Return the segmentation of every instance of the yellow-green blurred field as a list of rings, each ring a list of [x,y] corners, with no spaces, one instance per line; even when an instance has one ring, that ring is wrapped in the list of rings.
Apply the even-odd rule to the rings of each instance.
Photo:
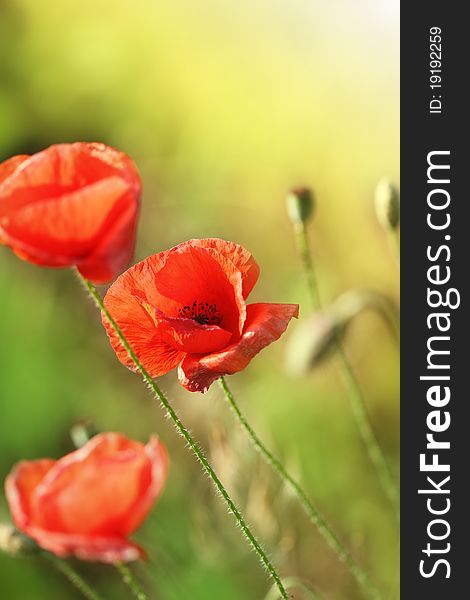
[[[159,0],[0,0],[0,160],[17,153],[31,153],[58,141],[102,141],[128,152],[136,161],[145,183],[137,259],[194,237],[221,237],[245,244],[261,265],[261,276],[251,301],[300,302],[301,318],[310,314],[309,301],[284,204],[287,189],[307,183],[316,189],[317,209],[311,228],[311,240],[324,299],[330,299],[352,287],[375,289],[398,301],[398,268],[373,211],[373,189],[383,174],[398,179],[398,3],[394,0],[256,0],[175,0],[166,3]],[[155,431],[170,448],[171,469],[165,492],[136,538],[149,549],[150,562],[136,569],[158,600],[263,600],[271,585],[196,463],[139,380],[118,363],[108,343],[96,311],[69,272],[39,269],[21,261],[0,247],[0,478],[21,458],[57,457],[73,448],[67,433],[72,423],[87,416],[102,430],[118,430],[142,440]],[[334,359],[301,381],[287,376],[283,360],[289,330],[281,340],[261,353],[244,372],[228,380],[253,425],[305,484],[358,561],[367,568],[390,599],[398,597],[398,540],[393,515],[381,492],[352,419],[349,402]],[[231,417],[216,383],[206,395],[185,393],[171,372],[160,382],[207,453],[284,576],[297,576],[312,583],[324,600],[355,600],[362,597],[350,576],[304,516],[287,490],[259,459]],[[366,313],[353,322],[346,346],[363,384],[374,427],[398,478],[398,347],[377,315]],[[7,600],[56,600],[80,598],[59,575],[32,559],[15,559],[0,553],[0,598]],[[111,567],[77,565],[107,599],[129,597]],[[3,495],[0,500],[0,522],[10,519]]]

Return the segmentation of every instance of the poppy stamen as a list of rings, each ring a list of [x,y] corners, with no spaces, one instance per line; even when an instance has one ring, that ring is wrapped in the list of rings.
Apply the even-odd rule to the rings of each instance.
[[[201,324],[216,325],[220,325],[222,319],[222,315],[217,309],[216,304],[210,304],[207,302],[200,302],[195,300],[192,305],[186,305],[179,309],[178,313],[178,317],[183,318],[191,319]]]

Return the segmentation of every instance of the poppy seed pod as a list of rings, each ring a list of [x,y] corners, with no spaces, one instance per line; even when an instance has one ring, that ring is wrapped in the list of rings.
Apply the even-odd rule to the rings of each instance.
[[[398,228],[400,221],[400,202],[398,189],[392,182],[385,178],[384,177],[377,185],[375,192],[375,206],[377,218],[382,226],[386,229],[394,230]]]
[[[291,190],[286,199],[286,207],[289,218],[294,225],[305,223],[309,220],[313,213],[315,205],[313,191],[307,187],[299,187]]]

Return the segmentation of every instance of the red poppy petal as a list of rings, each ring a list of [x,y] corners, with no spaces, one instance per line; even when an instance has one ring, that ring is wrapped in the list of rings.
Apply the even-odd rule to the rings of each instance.
[[[29,155],[17,155],[1,163],[0,164],[0,184],[16,170],[18,166],[22,164],[25,160],[29,158]]]
[[[132,291],[137,291],[133,287],[136,283],[134,276],[140,272],[144,274],[142,281],[144,286],[147,278],[151,277],[151,272],[146,266],[139,263],[120,276],[109,289],[105,297],[104,302],[109,312],[120,328],[126,339],[144,367],[154,377],[161,376],[176,367],[184,357],[184,353],[168,344],[157,330],[154,320],[143,307],[139,296],[133,295]],[[136,371],[136,367],[107,318],[102,314],[102,321],[106,329],[111,345],[119,360],[131,370]]]
[[[163,488],[166,478],[168,467],[168,455],[165,446],[155,437],[151,437],[149,443],[145,446],[144,451],[151,465],[151,479],[150,483],[140,496],[138,496],[134,506],[129,509],[127,516],[123,521],[121,525],[121,531],[128,534],[136,530],[146,517],[156,499],[160,494]]]
[[[219,350],[227,346],[232,337],[232,333],[222,328],[215,325],[210,325],[200,324],[190,319],[179,319],[163,317],[161,321],[163,326],[161,333],[162,337],[167,340],[173,346],[186,353],[193,354],[202,354]]]
[[[172,347],[185,353],[195,354],[199,354],[211,352],[224,348],[229,342],[232,337],[232,333],[221,328],[216,325],[201,324],[192,319],[167,317],[162,312],[140,299],[138,299],[142,307],[152,318],[162,338]]]
[[[36,541],[40,547],[60,557],[73,556],[81,560],[95,561],[112,564],[119,562],[130,562],[142,558],[146,558],[146,553],[141,547],[121,537],[113,536],[90,536],[48,531],[37,527],[30,527],[25,532]]]
[[[158,273],[165,263],[167,256],[174,250],[172,249],[151,256],[127,269],[109,288],[105,298],[105,303],[109,309],[113,309],[113,317],[118,321],[136,321],[142,324],[154,323],[146,311],[141,311],[142,301],[168,315],[177,314],[180,305],[173,301],[161,295],[157,290],[155,281]]]
[[[157,332],[149,338],[147,330],[137,330],[135,325],[126,326],[121,324],[121,329],[128,342],[142,365],[149,373],[153,377],[158,377],[167,373],[176,367],[184,357],[185,353],[170,346]],[[138,370],[114,331],[103,319],[112,346],[117,355],[118,359],[132,371]]]
[[[245,368],[254,356],[262,349],[280,337],[291,319],[298,316],[298,304],[282,304],[260,303],[247,306],[247,318],[243,334],[240,340],[219,352],[204,356],[187,356],[181,364],[178,373],[181,384],[190,391],[198,391],[205,392],[214,381],[225,374],[232,374]]]
[[[30,253],[34,260],[52,265],[67,265],[84,257],[90,252],[99,237],[106,232],[126,206],[129,199],[132,203],[134,213],[138,206],[129,194],[131,186],[120,177],[111,177],[61,196],[60,202],[55,199],[39,201],[28,204],[11,214],[0,218],[0,226],[9,245],[18,248],[24,254]]]
[[[221,326],[225,329],[234,333],[241,333],[245,319],[246,311],[242,293],[242,284],[241,275],[237,268],[215,250],[195,247],[188,244],[183,244],[168,253],[164,264],[157,274],[155,284],[159,293],[175,302],[178,307],[191,306],[192,302],[214,304],[222,317]],[[179,315],[165,313],[169,316],[175,317]]]
[[[31,516],[31,498],[34,491],[40,483],[46,474],[54,465],[55,461],[47,459],[33,461],[23,461],[17,464],[6,479],[5,486],[6,495],[13,519],[18,528],[23,529],[30,522]]]
[[[117,176],[127,181],[133,188],[136,195],[140,195],[141,187],[140,179],[133,161],[123,153],[102,144],[80,142],[72,144],[60,144],[54,145],[25,159],[20,165],[17,160],[16,168],[7,179],[0,181],[0,215],[4,216],[21,208],[26,205],[49,198],[56,198],[104,179]]]
[[[82,272],[96,283],[104,283],[115,277],[129,262],[134,248],[136,223],[141,189],[141,181],[134,163],[124,154],[102,144],[77,143],[54,145],[30,157],[15,157],[0,166],[0,243],[9,245],[18,256],[35,264],[56,267],[81,265]]]
[[[112,225],[107,226],[108,232],[101,235],[98,243],[86,258],[77,262],[78,270],[84,277],[98,284],[107,283],[124,269],[132,259],[134,252],[138,218],[138,202],[129,202],[127,208],[120,213]]]
[[[5,180],[16,171],[16,170],[25,160],[30,157],[27,155],[17,155],[1,163],[0,164],[0,218],[4,205],[1,196],[2,183]],[[0,226],[0,244],[7,244],[7,240]]]
[[[133,517],[135,508],[143,497],[152,492],[148,498],[155,501],[153,475],[156,468],[145,451],[143,445],[129,440],[120,434],[109,433],[97,436],[80,449],[64,457],[56,462],[35,490],[31,504],[31,513],[34,526],[47,530],[83,535],[123,537],[130,532],[127,528]],[[158,492],[164,481],[160,475]],[[142,511],[138,512],[138,517],[143,518]],[[147,511],[151,503],[147,501]]]
[[[256,283],[259,276],[260,269],[251,253],[242,246],[236,243],[217,238],[208,238],[204,239],[192,239],[186,243],[193,246],[214,249],[227,259],[231,261],[240,272],[242,276],[243,286],[243,298],[246,299]]]
[[[152,376],[162,375],[179,364],[187,352],[196,353],[212,352],[225,347],[230,340],[229,333],[238,335],[243,326],[246,310],[242,295],[241,273],[232,262],[211,247],[193,247],[191,242],[186,242],[167,251],[151,256],[130,268],[111,285],[105,297],[105,304],[144,366]],[[224,319],[218,329],[201,326],[196,322],[190,328],[188,323],[176,324],[172,319],[178,317],[179,310],[188,304],[192,305],[195,300],[215,304]],[[113,348],[122,362],[135,371],[133,364],[115,333],[103,316],[103,321]],[[162,327],[162,319],[157,319],[155,314],[167,316],[166,327]]]

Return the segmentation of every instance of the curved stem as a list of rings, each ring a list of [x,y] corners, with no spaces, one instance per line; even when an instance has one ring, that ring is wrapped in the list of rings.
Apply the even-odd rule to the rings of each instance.
[[[283,582],[288,589],[294,587],[303,591],[307,595],[310,600],[321,600],[320,596],[310,585],[299,578],[294,577],[283,578]],[[268,593],[264,600],[278,600],[277,590],[273,587]]]
[[[295,224],[294,228],[297,247],[304,267],[304,271],[306,278],[311,300],[315,309],[319,309],[321,305],[319,290],[317,283],[316,275],[311,253],[307,229],[304,222],[300,222]]]
[[[393,252],[398,263],[399,266],[400,264],[400,236],[397,228],[393,228],[390,232],[389,235]]]
[[[383,490],[393,507],[395,514],[399,521],[399,494],[386,459],[375,435],[369,418],[363,393],[353,369],[345,353],[340,340],[337,336],[336,345],[340,362],[350,393],[352,408],[358,429],[367,450],[370,459],[375,468],[380,483]],[[309,248],[307,231],[304,222],[296,230],[296,239],[303,265],[307,278],[312,303],[315,310],[321,310],[321,304],[313,262]]]
[[[115,566],[119,573],[121,574],[123,581],[128,587],[131,591],[137,600],[149,600],[148,596],[137,579],[133,574],[131,570],[127,565],[122,562],[118,562]]]
[[[388,297],[383,295],[378,295],[380,303],[378,310],[389,329],[391,334],[399,344],[400,340],[400,321],[399,312],[396,306]]]
[[[379,592],[370,581],[366,573],[358,566],[349,553],[343,546],[334,532],[299,483],[288,473],[283,465],[262,442],[248,422],[242,413],[235,399],[223,376],[219,381],[229,404],[241,425],[248,434],[255,447],[267,462],[276,470],[278,474],[292,489],[301,503],[302,506],[310,519],[317,528],[323,537],[338,557],[348,568],[360,586],[367,590],[370,596],[376,599],[380,598]]]
[[[382,487],[385,493],[392,505],[398,520],[400,519],[399,500],[399,494],[387,461],[386,460],[371,425],[361,388],[353,369],[346,354],[341,342],[337,337],[336,344],[338,353],[342,366],[347,385],[350,391],[351,404],[359,431],[368,451],[369,457],[375,468]]]
[[[83,596],[89,600],[102,600],[102,597],[95,592],[76,571],[72,568],[70,564],[52,554],[45,552],[40,553],[51,562],[58,571],[62,573]]]
[[[288,595],[276,570],[259,542],[245,521],[229,494],[206,458],[202,450],[182,422],[166,396],[141,363],[128,342],[118,325],[110,314],[96,288],[92,283],[76,271],[79,278],[85,286],[99,310],[103,313],[111,326],[118,336],[121,343],[145,382],[154,394],[173,423],[178,432],[182,436],[221,496],[225,502],[230,513],[232,513],[245,538],[257,555],[261,563],[276,584],[283,599],[288,600]]]

